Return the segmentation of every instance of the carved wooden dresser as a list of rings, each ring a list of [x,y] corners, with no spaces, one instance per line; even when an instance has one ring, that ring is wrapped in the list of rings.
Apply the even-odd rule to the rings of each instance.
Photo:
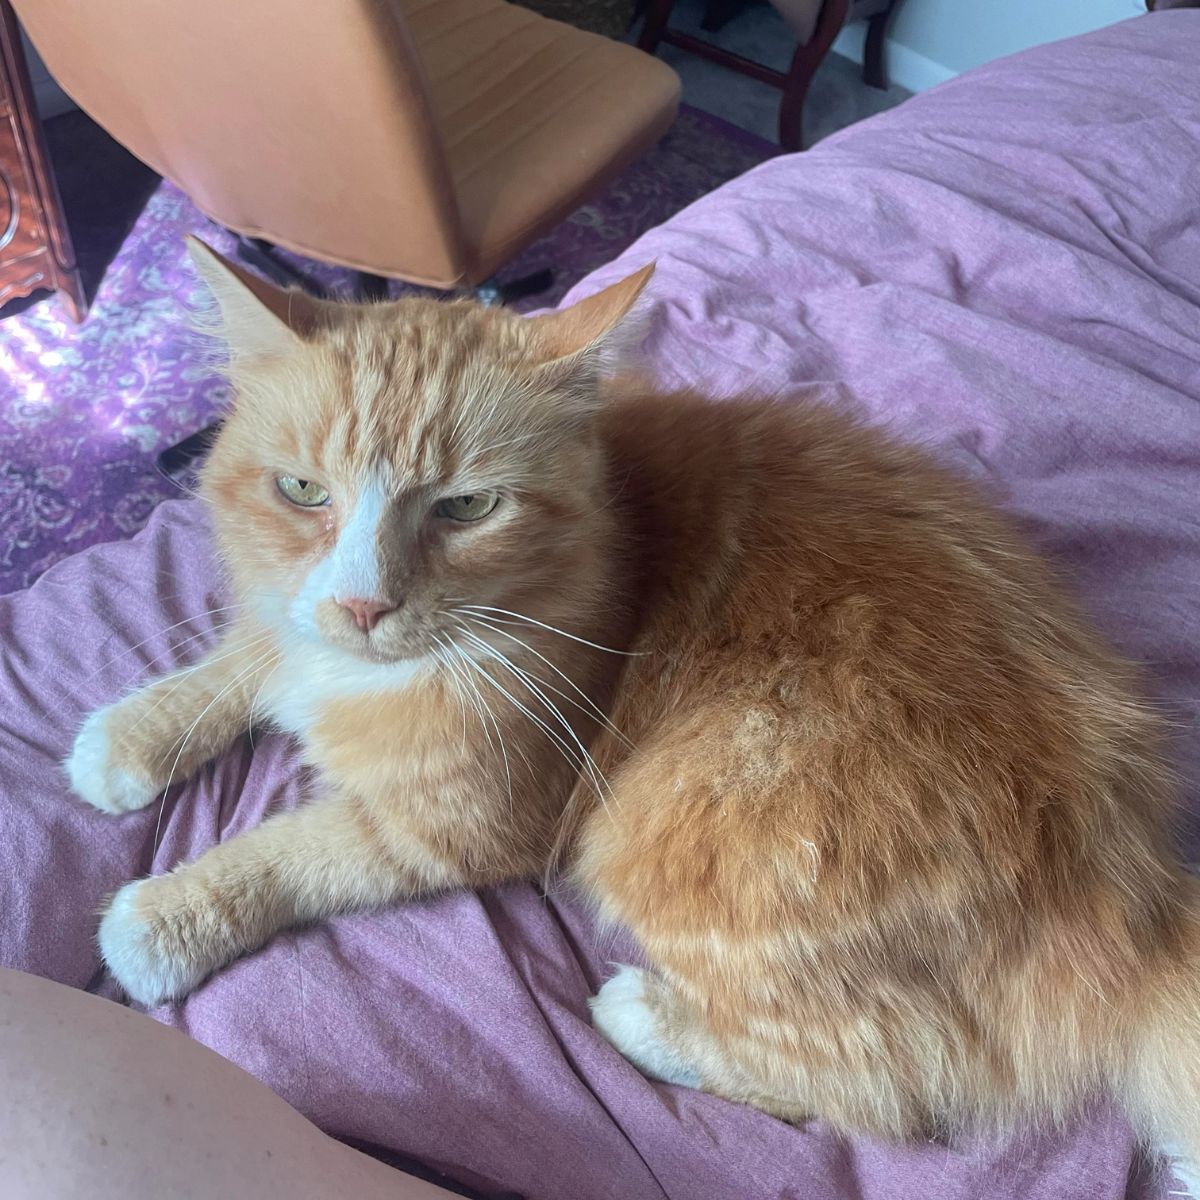
[[[56,290],[73,320],[80,321],[86,310],[86,299],[37,114],[16,20],[7,0],[0,0],[0,308],[9,301],[42,289]]]

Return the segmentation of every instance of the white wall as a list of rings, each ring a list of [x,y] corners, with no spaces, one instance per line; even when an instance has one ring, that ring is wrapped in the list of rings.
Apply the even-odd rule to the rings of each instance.
[[[1144,0],[901,0],[891,25],[887,49],[889,70],[892,81],[912,91],[921,91],[982,63],[1036,45],[1086,32],[1146,12]],[[857,23],[844,30],[834,49],[860,62],[865,24]]]

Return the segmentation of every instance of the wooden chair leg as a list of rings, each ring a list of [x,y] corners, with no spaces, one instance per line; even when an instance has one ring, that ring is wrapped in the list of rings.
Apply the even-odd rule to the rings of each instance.
[[[805,76],[792,79],[789,71],[789,82],[784,91],[780,109],[779,130],[779,141],[782,148],[790,153],[803,149],[803,107],[812,75],[811,71]]]
[[[654,54],[667,27],[670,15],[674,5],[674,0],[650,0],[646,12],[645,20],[637,44],[639,48],[648,53]]]
[[[811,81],[845,22],[850,0],[825,0],[815,30],[808,43],[798,47],[794,55],[783,86],[783,97],[780,110],[779,140],[784,151],[793,152],[803,149],[803,106]]]
[[[888,25],[896,3],[892,3],[882,12],[875,15],[868,19],[864,48],[863,69],[863,79],[867,85],[884,91],[889,87],[885,58],[885,40]]]

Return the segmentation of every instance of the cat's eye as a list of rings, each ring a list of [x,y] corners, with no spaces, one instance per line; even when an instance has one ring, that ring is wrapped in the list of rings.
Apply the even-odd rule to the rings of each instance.
[[[499,501],[499,493],[495,491],[479,491],[477,492],[441,499],[436,505],[434,511],[437,516],[461,522],[473,522],[478,521],[490,514],[496,507]]]
[[[307,508],[319,507],[329,503],[330,493],[319,484],[312,481],[289,476],[282,476],[276,479],[278,490],[288,501],[297,506]]]

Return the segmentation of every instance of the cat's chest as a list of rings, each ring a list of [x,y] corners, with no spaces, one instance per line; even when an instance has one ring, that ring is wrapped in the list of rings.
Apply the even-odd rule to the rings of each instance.
[[[284,649],[280,663],[263,684],[256,705],[278,728],[294,735],[312,749],[319,749],[320,731],[332,711],[340,710],[349,702],[364,708],[400,706],[404,698],[429,677],[432,667],[422,662],[405,662],[382,665],[356,661],[341,653],[319,646],[303,646]]]

